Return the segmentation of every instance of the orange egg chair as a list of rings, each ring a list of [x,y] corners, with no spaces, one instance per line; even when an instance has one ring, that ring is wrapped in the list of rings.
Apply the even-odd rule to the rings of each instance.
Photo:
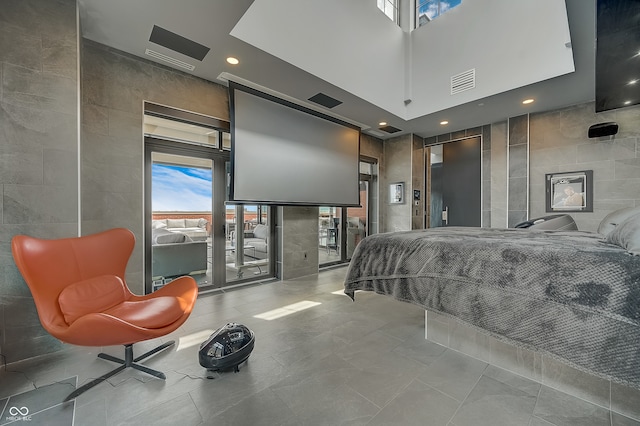
[[[76,345],[97,347],[121,344],[125,346],[125,359],[120,359],[101,352],[97,357],[121,364],[115,369],[79,387],[64,400],[68,401],[128,367],[144,372],[164,380],[166,376],[161,372],[137,363],[150,356],[174,345],[174,341],[167,342],[135,358],[132,352],[134,343],[167,335],[175,330],[186,321],[194,306],[198,292],[197,284],[193,278],[186,276],[175,279],[154,293],[143,296],[132,294],[125,281],[125,269],[135,244],[135,237],[130,230],[118,228],[82,237],[47,240],[21,235],[12,238],[12,253],[16,264],[32,294],[41,323],[49,333],[63,342]]]

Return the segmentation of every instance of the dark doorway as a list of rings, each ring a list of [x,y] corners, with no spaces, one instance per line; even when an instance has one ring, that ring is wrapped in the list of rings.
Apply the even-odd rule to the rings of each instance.
[[[441,162],[431,163],[431,214],[430,227],[445,226],[466,226],[481,227],[481,186],[482,180],[481,169],[482,165],[481,150],[481,136],[476,136],[442,144],[442,151]]]

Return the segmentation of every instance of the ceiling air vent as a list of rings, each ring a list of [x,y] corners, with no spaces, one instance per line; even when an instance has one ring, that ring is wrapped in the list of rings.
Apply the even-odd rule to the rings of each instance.
[[[458,74],[451,77],[451,95],[457,94],[462,92],[468,90],[475,88],[475,69],[471,69],[469,70]]]
[[[395,133],[400,131],[402,130],[390,125],[385,125],[387,126],[379,127],[379,130],[383,131],[387,133]]]
[[[156,25],[154,25],[150,36],[149,41],[197,60],[201,62],[210,50],[210,48],[180,35],[172,32]]]
[[[319,93],[307,99],[315,103],[330,109],[341,104],[342,102],[323,93]]]
[[[146,49],[145,54],[157,59],[164,61],[176,66],[192,71],[195,69],[195,66],[174,58],[168,56],[150,49]]]

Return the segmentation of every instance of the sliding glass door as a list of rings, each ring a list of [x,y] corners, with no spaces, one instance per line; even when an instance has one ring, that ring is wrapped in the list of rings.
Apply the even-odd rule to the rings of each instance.
[[[146,137],[145,143],[145,288],[147,293],[154,291],[178,276],[191,275],[201,288],[216,288],[226,285],[224,259],[224,240],[225,164],[228,160],[223,153],[202,147],[154,138]]]
[[[377,163],[375,159],[362,159],[360,166],[360,177],[359,188],[360,206],[347,208],[341,207],[319,207],[318,229],[319,261],[319,266],[324,267],[346,262],[350,260],[356,247],[369,233],[373,229],[371,219],[376,216],[375,211],[376,203],[372,201],[378,192],[371,187],[377,185]]]
[[[226,222],[225,227],[225,258],[227,282],[234,282],[242,279],[255,278],[274,275],[271,269],[271,252],[272,240],[270,224],[271,208],[261,205],[239,205],[227,204],[225,215]]]
[[[145,141],[145,288],[147,293],[154,291],[178,276],[191,275],[202,290],[219,288],[274,276],[271,207],[260,205],[232,205],[227,203],[228,196],[227,173],[229,159],[227,152],[155,138],[147,137]]]
[[[211,253],[211,239],[213,175],[213,166],[214,162],[210,159],[156,152],[151,152],[151,262],[152,292],[177,276],[192,275],[200,285],[206,285],[212,281],[213,260]]]
[[[360,207],[353,207],[347,208],[346,241],[346,258],[351,260],[355,248],[367,234],[369,218],[369,180],[362,180],[360,183]]]

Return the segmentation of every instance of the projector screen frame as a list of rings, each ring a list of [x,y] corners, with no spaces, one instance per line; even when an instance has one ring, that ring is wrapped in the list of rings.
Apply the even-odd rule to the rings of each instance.
[[[343,207],[361,207],[359,197],[360,192],[359,185],[360,146],[362,133],[360,127],[340,119],[292,102],[230,80],[228,83],[230,110],[230,125],[231,147],[228,204],[241,205],[251,204],[289,206],[320,206]],[[356,178],[353,184],[358,195],[358,203],[330,203],[311,201],[276,201],[252,199],[238,199],[234,198],[235,188],[236,150],[235,103],[235,91],[241,91],[263,99],[283,106],[348,128],[357,131],[357,153],[355,161]]]

